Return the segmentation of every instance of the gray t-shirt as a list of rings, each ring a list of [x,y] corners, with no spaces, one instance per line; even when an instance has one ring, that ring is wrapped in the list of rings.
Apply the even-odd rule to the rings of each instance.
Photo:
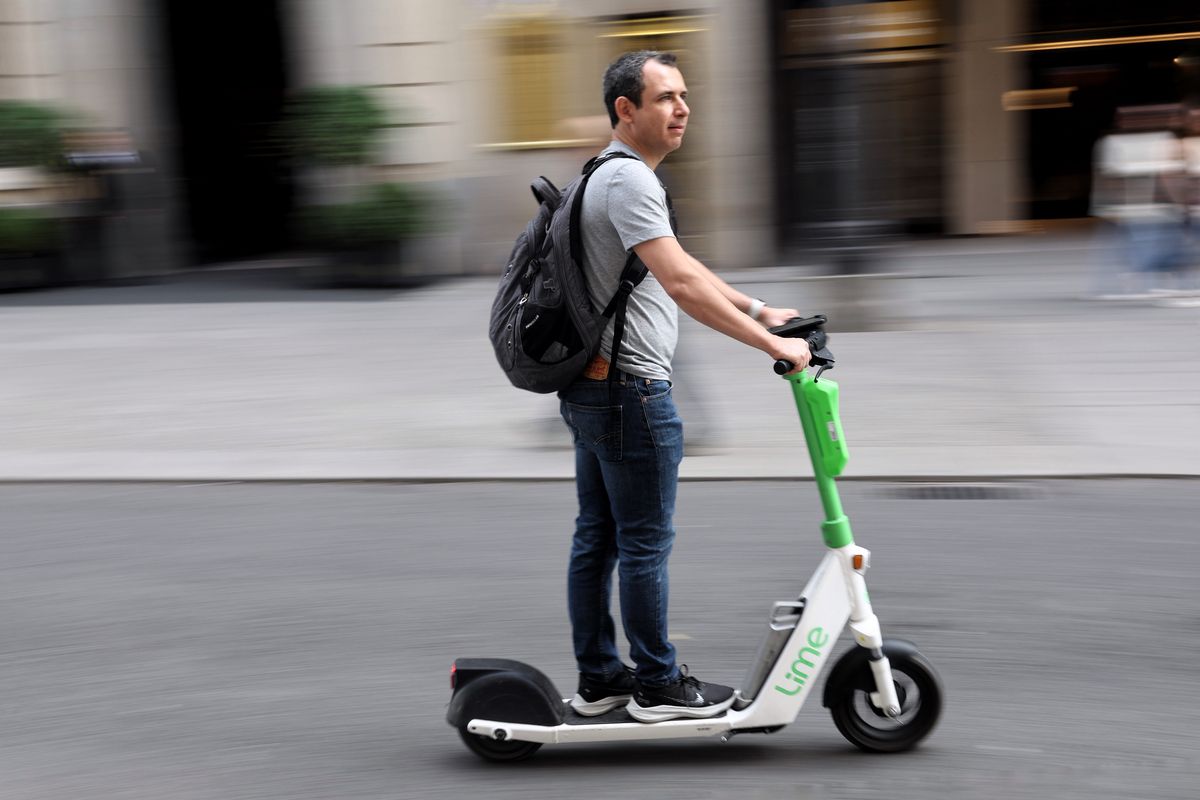
[[[605,308],[615,292],[629,252],[638,244],[666,236],[673,236],[664,189],[652,170],[638,156],[638,160],[619,158],[605,163],[591,176],[583,198],[582,213],[583,267],[593,305],[598,308]],[[625,325],[617,366],[631,374],[653,379],[669,380],[678,334],[678,307],[651,273],[630,294]],[[601,353],[611,361],[613,326],[611,321],[603,336]],[[618,150],[637,156],[636,151],[614,140],[603,152]]]

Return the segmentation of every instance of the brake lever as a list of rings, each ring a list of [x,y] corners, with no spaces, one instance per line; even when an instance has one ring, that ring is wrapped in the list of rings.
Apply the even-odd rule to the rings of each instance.
[[[822,343],[822,346],[813,352],[810,364],[815,364],[818,368],[814,375],[814,382],[818,381],[823,373],[828,370],[834,367],[835,359],[831,351]]]

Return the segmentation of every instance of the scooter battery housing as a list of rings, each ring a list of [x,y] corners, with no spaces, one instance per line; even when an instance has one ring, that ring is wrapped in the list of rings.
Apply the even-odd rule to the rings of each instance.
[[[804,401],[811,412],[813,423],[813,432],[814,459],[820,463],[827,475],[835,477],[841,474],[848,462],[849,455],[840,419],[838,405],[839,391],[837,382],[826,379],[806,381],[801,385]]]

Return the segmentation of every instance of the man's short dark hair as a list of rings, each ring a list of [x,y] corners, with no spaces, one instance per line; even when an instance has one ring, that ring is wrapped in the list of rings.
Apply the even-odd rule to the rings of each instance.
[[[613,128],[619,120],[614,106],[618,97],[627,97],[637,108],[641,107],[641,97],[644,89],[643,70],[646,63],[651,60],[667,66],[678,68],[676,54],[644,50],[623,54],[610,64],[605,73],[603,83],[605,105]]]

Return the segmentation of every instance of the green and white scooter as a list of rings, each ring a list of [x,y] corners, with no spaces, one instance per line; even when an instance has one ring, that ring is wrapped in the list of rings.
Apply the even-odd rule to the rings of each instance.
[[[839,731],[853,744],[866,751],[895,752],[911,748],[930,734],[940,715],[943,694],[935,670],[910,641],[884,638],[865,585],[870,552],[855,543],[834,482],[847,464],[848,454],[839,416],[837,383],[819,378],[835,361],[826,344],[825,317],[797,318],[771,331],[777,335],[807,339],[816,375],[804,371],[787,377],[794,394],[825,515],[821,533],[828,550],[797,599],[775,602],[769,614],[766,635],[728,711],[716,717],[644,723],[634,720],[623,707],[593,718],[578,715],[542,671],[516,660],[459,657],[451,669],[452,696],[446,718],[473,752],[490,761],[515,761],[529,757],[544,744],[648,740],[719,736],[723,740],[740,733],[772,733],[793,722],[827,666],[838,638],[848,625],[857,646],[845,652],[832,667],[821,697]],[[782,376],[794,365],[776,361],[775,371]]]

